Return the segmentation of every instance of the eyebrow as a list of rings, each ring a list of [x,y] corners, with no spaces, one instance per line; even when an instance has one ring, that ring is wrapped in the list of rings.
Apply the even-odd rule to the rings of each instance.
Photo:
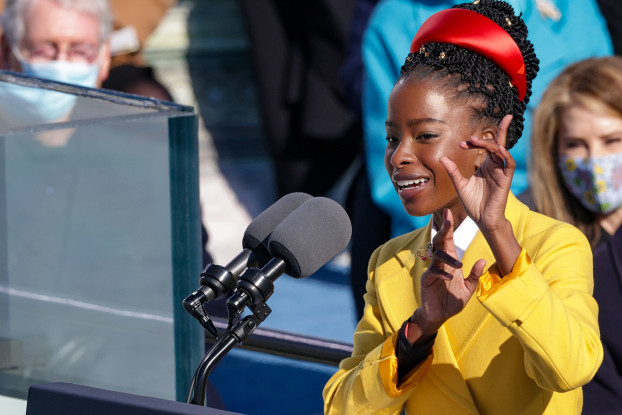
[[[431,118],[420,118],[418,119],[412,119],[407,122],[407,126],[409,127],[413,127],[426,123],[435,123],[439,124],[448,125],[448,123],[442,120]],[[390,127],[395,127],[396,125],[395,123],[389,120],[385,121],[385,126]]]
[[[619,138],[622,137],[622,129],[617,129],[607,133],[598,135],[597,138],[602,140],[603,139]],[[585,137],[560,134],[560,137],[566,140],[570,141],[571,140],[584,142],[588,140]]]
[[[616,129],[600,136],[602,138],[608,139],[611,138],[620,138],[622,135],[622,130],[620,129]]]

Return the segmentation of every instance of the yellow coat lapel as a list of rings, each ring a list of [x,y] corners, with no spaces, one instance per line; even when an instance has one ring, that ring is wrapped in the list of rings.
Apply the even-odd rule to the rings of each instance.
[[[378,278],[378,292],[379,302],[382,306],[383,317],[386,332],[390,334],[398,330],[406,319],[410,317],[420,303],[420,286],[418,277],[426,268],[427,264],[414,255],[414,251],[428,242],[430,237],[430,226],[418,230],[411,239],[395,254],[394,261],[387,261],[375,271]]]
[[[390,334],[398,330],[404,321],[411,316],[413,312],[420,304],[420,288],[419,277],[427,267],[428,263],[415,256],[414,251],[418,248],[425,246],[430,237],[430,226],[418,231],[412,240],[404,246],[407,247],[396,254],[396,261],[389,261],[377,268],[377,275],[384,275],[378,282],[378,291],[379,303],[383,305],[382,309],[385,331]],[[434,364],[426,376],[426,382],[431,382],[435,388],[455,401],[466,409],[465,413],[478,413],[475,405],[452,352],[452,348],[445,329],[441,328],[436,339],[434,349]]]

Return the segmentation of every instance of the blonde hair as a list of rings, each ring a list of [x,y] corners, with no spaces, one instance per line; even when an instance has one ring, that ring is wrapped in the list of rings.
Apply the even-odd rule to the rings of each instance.
[[[622,118],[622,57],[610,56],[599,58],[592,58],[572,64],[553,80],[546,90],[535,112],[531,137],[531,152],[529,168],[529,178],[531,191],[537,211],[560,220],[573,224],[585,234],[594,248],[601,238],[601,230],[597,216],[583,207],[577,199],[567,190],[558,167],[558,139],[561,117],[564,111],[572,107],[577,106],[596,112]]]

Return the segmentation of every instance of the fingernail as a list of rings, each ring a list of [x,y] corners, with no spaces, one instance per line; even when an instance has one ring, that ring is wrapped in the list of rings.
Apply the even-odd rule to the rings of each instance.
[[[462,268],[463,264],[458,260],[445,252],[445,251],[441,250],[437,250],[435,253],[442,261],[455,268],[458,269]]]

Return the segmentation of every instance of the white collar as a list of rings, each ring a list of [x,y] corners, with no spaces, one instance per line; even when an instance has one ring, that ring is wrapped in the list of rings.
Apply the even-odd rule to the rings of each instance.
[[[472,241],[479,230],[475,222],[468,216],[463,221],[458,228],[454,230],[453,237],[457,255],[459,260],[462,260],[464,253]],[[432,240],[438,231],[432,222],[431,235],[430,242]]]

